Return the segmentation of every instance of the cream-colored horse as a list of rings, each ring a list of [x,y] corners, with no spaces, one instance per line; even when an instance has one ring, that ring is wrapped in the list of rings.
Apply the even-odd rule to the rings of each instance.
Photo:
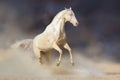
[[[71,8],[68,9],[66,9],[61,11],[56,15],[52,21],[46,28],[43,33],[40,34],[36,36],[33,40],[33,50],[36,56],[39,60],[39,61],[42,65],[41,56],[42,58],[41,54],[43,53],[47,54],[46,55],[47,60],[49,60],[49,55],[51,50],[54,49],[58,51],[60,55],[59,54],[59,59],[57,63],[57,65],[58,67],[61,61],[62,53],[62,51],[60,47],[63,47],[69,51],[70,57],[70,61],[73,66],[74,64],[72,56],[71,49],[68,44],[66,40],[66,36],[64,28],[64,26],[67,21],[73,24],[73,26],[78,26],[78,22],[76,18],[74,13]]]

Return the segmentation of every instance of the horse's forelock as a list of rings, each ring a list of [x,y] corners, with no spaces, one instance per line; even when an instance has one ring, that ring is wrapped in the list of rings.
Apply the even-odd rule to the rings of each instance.
[[[74,14],[74,13],[71,7],[69,9],[65,9],[67,13],[69,11],[70,12]]]
[[[72,10],[71,6],[70,8],[68,8],[64,7],[66,8],[63,9],[68,10]]]

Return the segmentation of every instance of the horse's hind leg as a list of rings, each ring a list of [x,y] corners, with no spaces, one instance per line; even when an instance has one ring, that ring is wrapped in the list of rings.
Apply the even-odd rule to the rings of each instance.
[[[40,50],[39,55],[39,61],[41,65],[42,63],[42,52]]]
[[[72,56],[71,49],[68,44],[69,43],[65,43],[65,45],[63,47],[67,50],[69,51],[70,57],[70,61],[73,66],[74,66],[73,57]]]
[[[53,45],[53,48],[59,52],[60,54],[59,59],[57,63],[57,66],[59,66],[61,61],[62,53],[62,51],[56,43]]]
[[[47,64],[49,64],[50,54],[50,52],[45,52],[45,56],[46,58]]]
[[[40,50],[38,48],[34,47],[33,46],[33,50],[35,54],[35,55],[39,60],[40,64],[42,64],[42,54]]]

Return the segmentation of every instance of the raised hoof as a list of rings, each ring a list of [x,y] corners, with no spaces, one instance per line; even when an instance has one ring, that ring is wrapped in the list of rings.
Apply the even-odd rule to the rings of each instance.
[[[40,64],[44,64],[40,61],[39,62]]]
[[[44,63],[39,63],[41,65]]]
[[[61,63],[57,63],[56,66],[59,66],[60,64]]]

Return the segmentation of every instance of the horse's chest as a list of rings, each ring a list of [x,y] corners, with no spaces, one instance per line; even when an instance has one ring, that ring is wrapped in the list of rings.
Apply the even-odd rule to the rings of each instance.
[[[66,34],[65,33],[61,33],[59,36],[57,41],[58,45],[64,44],[64,43],[66,39]]]

